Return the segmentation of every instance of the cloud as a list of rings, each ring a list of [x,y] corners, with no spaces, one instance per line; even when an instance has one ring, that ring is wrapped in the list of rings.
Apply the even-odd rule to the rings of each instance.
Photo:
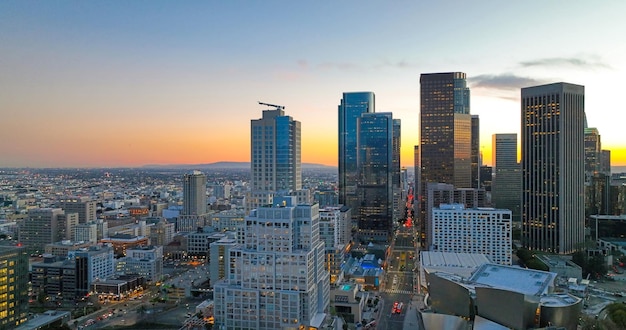
[[[468,82],[472,88],[478,88],[511,91],[519,91],[521,88],[531,86],[547,83],[545,81],[533,78],[519,76],[509,73],[504,73],[495,75],[491,74],[486,74],[475,76],[468,78]]]
[[[321,69],[328,70],[332,70],[334,69],[342,71],[351,71],[361,69],[359,68],[361,67],[356,64],[347,62],[323,62],[317,66]]]
[[[591,57],[587,58],[565,57],[556,57],[552,58],[546,58],[538,59],[527,61],[523,61],[518,63],[523,67],[547,66],[551,67],[560,66],[568,66],[587,69],[600,68],[611,68],[608,64],[602,62],[599,58]]]

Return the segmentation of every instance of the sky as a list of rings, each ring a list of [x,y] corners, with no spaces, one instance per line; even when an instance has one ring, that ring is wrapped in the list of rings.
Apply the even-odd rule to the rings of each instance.
[[[626,76],[626,1],[380,1],[114,1],[0,1],[0,167],[129,167],[150,164],[193,164],[250,160],[250,120],[260,118],[264,109],[258,101],[286,106],[284,112],[302,123],[302,162],[337,166],[337,108],[343,92],[372,91],[376,96],[376,112],[390,112],[402,122],[402,166],[413,167],[413,147],[419,143],[419,78],[422,73],[461,71],[467,73],[471,96],[471,113],[480,116],[482,162],[491,165],[491,136],[497,133],[520,133],[520,88],[561,81],[585,86],[585,108],[589,127],[598,128],[604,149],[611,149],[613,166],[626,166],[626,136],[624,129],[623,81]]]

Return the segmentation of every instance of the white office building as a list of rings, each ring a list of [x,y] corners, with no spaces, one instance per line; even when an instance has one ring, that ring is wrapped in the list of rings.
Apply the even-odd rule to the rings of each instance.
[[[272,206],[260,207],[252,211],[246,218],[244,245],[230,249],[226,268],[226,279],[214,284],[215,314],[216,326],[231,329],[298,329],[302,327],[319,327],[325,318],[330,303],[329,274],[324,267],[324,243],[320,240],[319,227],[319,212],[318,205],[295,205],[296,197],[275,198]]]
[[[74,242],[88,242],[96,244],[98,240],[97,233],[97,225],[94,221],[90,223],[80,223],[75,226],[74,235]]]
[[[467,209],[461,204],[442,204],[437,208],[432,209],[433,224],[430,234],[433,239],[432,251],[444,252],[485,254],[495,263],[506,265],[511,265],[512,259],[512,216],[510,210],[489,208],[475,208]]]
[[[163,246],[139,246],[137,247],[127,249],[126,257],[121,258],[116,261],[116,273],[121,274],[135,274],[140,275],[146,278],[146,280],[154,282],[159,281],[163,273]]]

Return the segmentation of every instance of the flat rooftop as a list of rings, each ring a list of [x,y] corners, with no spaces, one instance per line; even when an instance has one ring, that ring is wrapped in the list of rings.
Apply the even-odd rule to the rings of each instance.
[[[529,295],[541,295],[548,293],[548,288],[552,286],[557,275],[556,273],[542,271],[518,267],[506,266],[495,264],[484,264],[470,277],[469,281],[479,285],[503,289]]]

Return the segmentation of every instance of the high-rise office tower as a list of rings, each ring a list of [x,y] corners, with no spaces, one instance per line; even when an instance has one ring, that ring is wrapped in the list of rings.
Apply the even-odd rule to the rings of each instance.
[[[584,86],[560,82],[538,86],[529,87],[521,89],[522,203],[522,245],[530,249],[565,254],[576,251],[584,241],[584,123],[585,119],[584,104]]]
[[[86,223],[96,221],[96,207],[97,209],[96,201],[88,197],[82,196],[69,196],[63,198],[59,200],[58,206],[64,210],[66,214],[73,213],[78,213],[78,217],[79,223]]]
[[[15,246],[4,245],[0,245],[0,329],[13,329],[27,321],[29,298],[28,294],[29,286],[29,262],[27,253],[24,248]]]
[[[261,119],[251,120],[251,167],[252,185],[247,208],[248,213],[253,208],[272,203],[274,194],[284,195],[302,190],[301,149],[301,126],[300,122],[285,114],[282,106],[262,104],[276,108],[271,110],[263,110]]]
[[[492,135],[492,159],[495,170],[495,177],[492,183],[492,190],[491,199],[494,207],[501,209],[507,209],[512,211],[513,221],[521,221],[520,211],[521,191],[521,171],[520,166],[517,160],[517,134],[513,133],[511,134],[496,134]]]
[[[393,181],[395,173],[393,166],[394,162],[393,141],[394,131],[394,122],[391,113],[364,113],[357,121],[357,142],[357,165],[358,169],[357,192],[358,204],[356,208],[358,232],[359,239],[363,242],[372,241],[386,242],[390,239],[393,228]]]
[[[449,72],[447,73],[436,73],[422,74],[420,78],[420,176],[420,187],[416,187],[420,196],[425,196],[427,183],[443,183],[452,184],[458,188],[472,188],[471,153],[472,122],[470,112],[470,93],[466,80],[466,74],[461,72]],[[425,234],[425,201],[423,197],[419,204],[419,218],[422,226],[421,231]]]
[[[400,161],[401,145],[401,119],[393,119],[392,146],[392,164],[390,168],[392,175],[392,192],[393,214],[393,222],[399,221],[403,217],[405,202],[406,202],[403,197],[403,192]]]
[[[588,182],[592,177],[596,175],[600,172],[601,144],[601,138],[599,132],[597,128],[584,128],[584,142],[585,164],[585,178]]]
[[[471,118],[471,188],[480,188],[480,168],[481,164],[480,143],[480,123],[478,115],[472,115]]]
[[[296,329],[314,327],[319,329],[328,310],[330,302],[329,273],[324,267],[324,243],[320,238],[318,205],[295,205],[297,199],[292,196],[281,197],[275,196],[273,204],[256,208],[245,218],[244,245],[229,248],[224,279],[214,284],[215,314],[215,326],[231,329]]]
[[[20,232],[20,239],[28,251],[32,253],[41,253],[44,251],[45,245],[60,240],[58,227],[60,218],[66,216],[63,210],[59,208],[38,208],[28,210],[28,217],[20,221],[18,224]]]
[[[207,178],[205,174],[199,171],[195,170],[184,175],[183,188],[183,215],[201,215],[206,214],[207,206],[206,186]]]
[[[375,96],[373,92],[351,92],[349,93],[344,93],[338,108],[338,135],[339,139],[338,144],[338,162],[339,200],[339,204],[346,205],[352,209],[352,216],[356,218],[358,201],[356,193],[356,189],[358,178],[357,153],[357,122],[363,113],[375,113]]]

